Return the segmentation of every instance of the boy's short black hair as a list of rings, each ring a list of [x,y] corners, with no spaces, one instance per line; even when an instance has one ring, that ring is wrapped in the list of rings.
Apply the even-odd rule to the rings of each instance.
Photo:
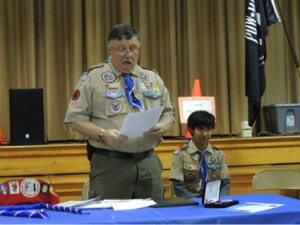
[[[188,127],[193,130],[195,130],[196,127],[204,126],[207,127],[211,127],[212,129],[213,130],[215,126],[215,116],[208,112],[203,110],[198,110],[200,111],[194,111],[193,114],[192,112],[188,118]]]
[[[130,40],[135,35],[140,43],[140,34],[138,30],[132,26],[128,24],[119,24],[115,26],[110,30],[110,31],[108,35],[108,42],[110,42],[114,40],[119,40],[120,42],[123,38],[123,37],[128,40]]]

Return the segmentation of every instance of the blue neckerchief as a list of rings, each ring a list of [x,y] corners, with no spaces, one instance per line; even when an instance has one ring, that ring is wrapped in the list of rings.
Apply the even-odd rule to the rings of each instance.
[[[133,81],[129,75],[122,74],[124,75],[126,89],[125,90],[126,95],[128,100],[131,107],[136,107],[141,111],[143,111],[143,105],[141,101],[136,97],[133,91],[135,85]],[[103,62],[108,63],[109,63],[109,58],[108,58]]]
[[[131,107],[136,107],[142,111],[143,111],[143,106],[141,101],[134,95],[133,90],[135,87],[135,85],[133,81],[129,75],[124,75],[126,90],[125,88],[125,92],[127,96],[129,103]]]
[[[200,183],[201,187],[202,188],[204,184],[204,182],[207,182],[208,181],[207,168],[205,154],[207,154],[207,151],[202,152],[199,150],[197,150],[196,153],[200,155],[200,159],[201,167],[200,171],[201,173],[201,179]],[[191,139],[187,142],[187,146],[188,145]],[[201,157],[202,155],[203,157],[203,158]]]

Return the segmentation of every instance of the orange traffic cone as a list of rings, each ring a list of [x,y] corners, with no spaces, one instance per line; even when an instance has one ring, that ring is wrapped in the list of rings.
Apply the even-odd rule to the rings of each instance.
[[[3,135],[1,125],[0,123],[0,142],[3,142]]]
[[[0,145],[7,145],[10,143],[8,141],[4,141],[3,136],[1,125],[0,123]]]
[[[192,97],[200,97],[202,96],[201,91],[200,83],[199,79],[195,79],[194,84],[192,95]],[[185,137],[188,138],[192,138],[192,136],[189,131],[189,130],[187,125],[186,130]]]

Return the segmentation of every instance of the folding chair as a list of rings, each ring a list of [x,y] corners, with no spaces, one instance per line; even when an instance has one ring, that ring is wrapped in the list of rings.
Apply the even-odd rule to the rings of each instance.
[[[170,198],[175,197],[176,197],[176,196],[173,183],[172,184],[172,180],[171,182],[170,180],[169,191]]]
[[[90,187],[89,180],[85,182],[82,189],[82,200],[88,200],[89,198],[89,193]]]
[[[266,169],[259,172],[254,176],[252,183],[252,192],[254,195],[255,191],[262,190],[269,190],[290,189],[300,189],[300,171],[293,169],[285,168],[287,169]]]

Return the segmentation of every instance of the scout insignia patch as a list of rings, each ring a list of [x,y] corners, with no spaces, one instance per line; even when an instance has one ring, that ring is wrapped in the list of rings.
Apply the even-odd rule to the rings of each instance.
[[[20,192],[19,186],[19,182],[17,181],[12,181],[14,182],[9,182],[10,194],[19,194]]]
[[[176,163],[172,163],[172,167],[175,168],[176,168],[177,164]]]
[[[173,153],[173,155],[178,155],[180,151],[180,149],[176,149]]]
[[[218,170],[220,167],[221,166],[220,163],[207,163],[207,168],[215,170]]]
[[[210,160],[213,164],[214,163],[216,162],[216,159],[212,157]]]
[[[111,102],[109,106],[110,113],[111,111],[113,114],[117,114],[121,112],[123,108],[122,104],[120,103],[122,102],[120,102],[116,100],[116,101]]]
[[[218,174],[216,170],[213,170],[211,173],[212,178],[215,179],[216,179]]]
[[[121,91],[117,92],[105,92],[105,96],[112,99],[116,99],[122,96],[123,96],[123,92]]]
[[[23,195],[27,197],[32,198],[38,195],[40,191],[40,184],[37,180],[33,179],[27,179],[23,180],[20,186],[20,190]]]
[[[80,81],[85,81],[87,79],[88,75],[86,72],[82,74],[80,78]]]
[[[152,88],[152,84],[148,82],[149,83],[144,83],[146,87],[148,90],[149,91],[153,91]]]
[[[141,79],[146,80],[148,80],[148,77],[144,74],[140,72],[139,74],[140,74]]]
[[[139,83],[140,88],[142,91],[146,91],[147,89],[144,83]]]
[[[79,89],[75,90],[72,96],[72,100],[77,100],[78,99],[80,95],[80,91],[78,90]]]
[[[8,187],[4,184],[0,184],[0,194],[6,195],[8,192]]]
[[[157,91],[152,91],[148,92],[144,92],[144,94],[147,98],[148,97],[156,99],[160,97],[161,95],[161,93]]]
[[[49,191],[50,185],[46,183],[41,183],[41,186],[40,193],[45,194],[47,194]]]
[[[185,177],[187,181],[194,181],[196,178],[196,172],[194,171],[189,170],[185,172]]]
[[[159,93],[159,87],[156,82],[153,82],[152,85],[152,90],[154,91],[158,91]]]
[[[116,79],[116,75],[113,73],[109,71],[105,72],[102,74],[102,77],[103,81],[108,82],[106,83],[111,83],[115,81]]]

